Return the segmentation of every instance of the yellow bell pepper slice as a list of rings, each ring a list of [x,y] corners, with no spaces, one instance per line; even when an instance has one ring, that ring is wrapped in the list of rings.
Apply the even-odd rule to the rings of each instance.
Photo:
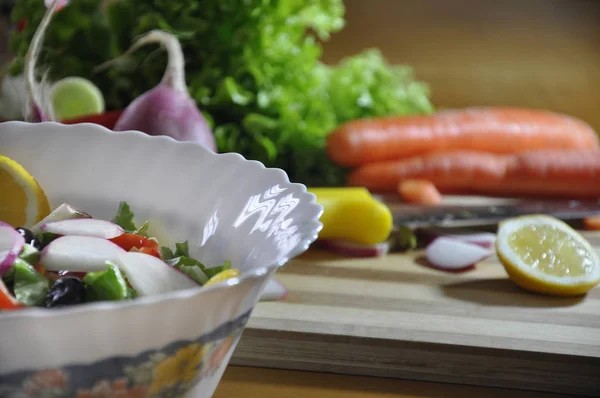
[[[366,188],[356,187],[345,187],[343,188],[311,188],[307,190],[316,195],[318,204],[322,205],[324,210],[320,220],[323,224],[323,228],[319,235],[319,239],[344,239],[367,245],[372,245],[380,243],[388,238],[392,230],[393,224],[393,218],[390,209],[383,203],[375,199]]]

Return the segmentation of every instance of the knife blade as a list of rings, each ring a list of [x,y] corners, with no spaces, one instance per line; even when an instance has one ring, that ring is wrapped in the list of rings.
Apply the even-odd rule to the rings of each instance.
[[[473,227],[492,226],[507,218],[533,214],[543,214],[553,216],[566,222],[577,221],[590,216],[600,215],[600,200],[581,201],[577,200],[517,200],[507,203],[478,204],[427,206],[413,205],[385,200],[392,213],[394,225],[402,225],[413,228],[420,227],[466,228]]]

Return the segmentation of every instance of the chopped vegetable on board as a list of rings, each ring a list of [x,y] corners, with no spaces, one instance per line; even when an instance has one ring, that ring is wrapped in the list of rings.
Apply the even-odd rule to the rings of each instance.
[[[317,196],[317,203],[323,206],[324,210],[320,220],[323,224],[323,228],[319,234],[319,239],[346,240],[364,245],[375,245],[385,242],[389,237],[393,227],[392,215],[390,209],[383,203],[377,200],[365,188],[310,188],[309,191]]]

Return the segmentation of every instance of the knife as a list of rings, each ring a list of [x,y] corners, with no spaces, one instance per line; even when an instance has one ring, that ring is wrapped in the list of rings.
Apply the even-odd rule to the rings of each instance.
[[[542,214],[553,216],[566,222],[579,221],[586,217],[600,215],[600,200],[581,201],[577,200],[525,200],[501,201],[489,204],[459,204],[432,206],[411,205],[399,202],[383,199],[391,210],[393,217],[394,225],[401,225],[412,228],[423,227],[462,228],[491,226],[496,225],[503,219],[525,215]]]

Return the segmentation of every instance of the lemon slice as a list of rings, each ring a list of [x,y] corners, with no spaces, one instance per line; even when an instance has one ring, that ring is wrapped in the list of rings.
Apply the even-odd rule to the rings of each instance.
[[[59,120],[67,120],[89,115],[100,114],[104,112],[105,108],[104,99],[101,92],[97,86],[89,80],[79,77],[67,77],[55,83],[52,89],[51,94],[52,105],[56,115]]]
[[[227,269],[218,273],[209,279],[203,286],[207,286],[222,282],[228,279],[240,276],[240,271],[236,269]]]
[[[512,280],[524,289],[544,294],[562,296],[570,296],[583,295],[600,282],[600,259],[596,251],[585,238],[565,223],[553,217],[541,215],[531,215],[506,220],[499,225],[496,246],[497,255]]]
[[[0,220],[15,227],[25,226],[30,227],[42,219],[50,213],[50,209],[48,201],[45,194],[35,179],[18,163],[7,157],[0,155]]]

